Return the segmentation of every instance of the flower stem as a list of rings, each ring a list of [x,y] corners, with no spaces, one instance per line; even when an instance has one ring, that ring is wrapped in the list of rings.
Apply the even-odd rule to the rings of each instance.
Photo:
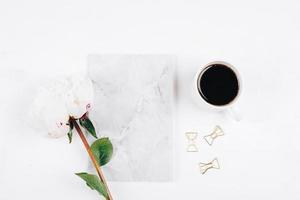
[[[96,160],[91,150],[90,146],[87,141],[83,133],[76,120],[72,118],[73,119],[71,119],[74,126],[84,145],[95,168],[100,179],[103,183],[106,189],[108,196],[108,200],[113,200],[112,197],[112,196],[107,185],[107,183],[103,174],[101,170],[100,166]]]

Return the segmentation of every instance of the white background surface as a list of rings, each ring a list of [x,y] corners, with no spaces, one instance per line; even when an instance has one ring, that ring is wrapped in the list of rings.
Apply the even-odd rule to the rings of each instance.
[[[50,140],[28,128],[24,122],[25,113],[33,93],[34,84],[39,83],[38,78],[60,75],[84,70],[86,66],[86,56],[90,53],[170,53],[177,54],[179,58],[179,66],[177,71],[176,122],[176,181],[172,183],[109,183],[115,199],[208,199],[300,199],[300,177],[299,115],[300,97],[297,90],[300,83],[299,65],[300,3],[295,1],[154,1],[34,1],[0,1],[0,87],[1,91],[0,108],[1,135],[0,142],[0,200],[31,199],[98,199],[97,194],[89,190],[73,173],[86,169],[86,155],[80,141],[76,138],[73,145],[68,145],[66,139]],[[192,77],[199,67],[215,59],[228,61],[238,68],[243,78],[244,88],[238,107],[243,113],[243,120],[237,123],[221,113],[204,112],[193,105],[189,96]],[[200,138],[198,142],[200,152],[196,154],[186,154],[184,131],[197,130],[203,135],[211,131],[215,124],[221,125],[227,134],[218,140],[210,149]],[[222,169],[208,172],[205,176],[200,175],[197,166],[197,162],[209,160],[217,155]]]

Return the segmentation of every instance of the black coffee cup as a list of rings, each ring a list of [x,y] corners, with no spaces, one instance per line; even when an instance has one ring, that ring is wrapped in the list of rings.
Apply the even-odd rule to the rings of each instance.
[[[241,90],[241,85],[240,76],[237,70],[230,64],[226,62],[219,61],[209,63],[199,70],[195,77],[194,83],[195,87],[195,92],[197,100],[200,104],[205,105],[212,108],[223,109],[228,107],[232,105],[238,98],[240,94]]]

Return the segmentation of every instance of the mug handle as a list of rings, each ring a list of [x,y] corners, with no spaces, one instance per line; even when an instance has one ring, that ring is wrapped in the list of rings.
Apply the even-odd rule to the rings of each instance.
[[[234,107],[231,107],[226,110],[228,115],[233,119],[238,122],[241,121],[242,117],[241,112]]]

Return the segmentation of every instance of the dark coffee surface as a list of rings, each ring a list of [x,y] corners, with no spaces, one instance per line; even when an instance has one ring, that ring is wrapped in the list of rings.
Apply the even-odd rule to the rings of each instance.
[[[237,77],[234,71],[230,68],[224,65],[220,64],[214,64],[206,68],[201,77],[199,77],[198,84],[198,88],[199,92],[204,99],[206,101],[211,104],[219,106],[225,105],[231,102],[238,95],[239,85]]]

